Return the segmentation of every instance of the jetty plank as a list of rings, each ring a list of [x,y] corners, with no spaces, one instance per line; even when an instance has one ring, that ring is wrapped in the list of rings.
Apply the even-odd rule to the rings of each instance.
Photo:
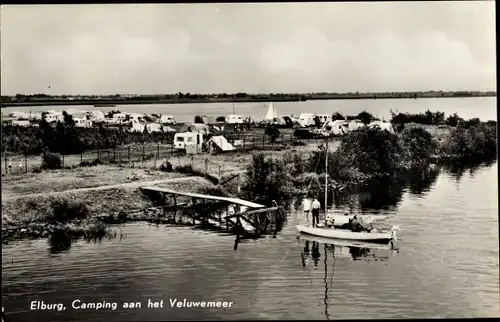
[[[151,186],[147,186],[145,187],[140,187],[141,190],[152,191],[171,194],[192,197],[190,198],[195,198],[209,200],[214,200],[227,202],[233,204],[244,206],[251,208],[265,208],[265,206],[263,205],[244,200],[238,198],[222,197],[195,193],[183,192],[173,190],[166,188]]]

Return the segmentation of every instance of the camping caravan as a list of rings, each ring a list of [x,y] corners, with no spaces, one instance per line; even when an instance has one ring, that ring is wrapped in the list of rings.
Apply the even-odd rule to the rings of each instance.
[[[309,113],[302,113],[299,117],[298,123],[303,127],[307,127],[316,125],[315,120],[315,114]]]
[[[351,133],[351,131],[356,131],[361,129],[367,126],[364,123],[357,119],[353,119],[355,120],[351,120],[348,125],[348,129]]]
[[[160,118],[160,124],[164,124],[171,125],[176,123],[174,116],[170,115],[162,115]]]
[[[174,136],[174,148],[177,150],[186,151],[195,149],[195,151],[200,152],[202,151],[203,139],[203,134],[195,132],[185,132],[183,133],[176,133]]]
[[[318,114],[315,116],[319,119],[319,123],[321,124],[324,124],[332,120],[332,115],[328,114]]]
[[[145,126],[145,124],[140,123],[136,122],[132,122],[131,125],[130,132],[144,132]]]
[[[44,115],[44,119],[47,123],[51,123],[59,121],[58,120],[58,116],[54,114],[46,114]]]
[[[346,134],[349,131],[348,126],[348,122],[344,120],[336,120],[334,121],[330,121],[324,124],[322,128],[322,132],[326,135],[330,135],[339,136]]]
[[[148,123],[147,125],[146,123],[146,128],[148,132],[148,133],[157,132],[162,132],[162,125],[157,123]]]
[[[92,127],[92,121],[88,120],[85,118],[73,118],[73,119],[75,123],[75,127],[85,128],[89,128]]]
[[[386,130],[391,133],[394,133],[394,129],[391,123],[387,122],[377,121],[372,121],[368,126],[368,128],[377,128],[381,130]]]
[[[101,111],[90,111],[89,114],[89,119],[94,122],[105,122],[106,119],[104,113]]]
[[[230,114],[232,115],[229,115],[226,121],[229,124],[243,124],[244,122],[244,120],[242,116],[240,115]]]

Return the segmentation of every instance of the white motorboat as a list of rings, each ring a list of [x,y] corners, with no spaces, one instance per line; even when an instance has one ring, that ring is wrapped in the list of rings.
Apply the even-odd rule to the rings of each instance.
[[[345,229],[325,228],[316,228],[298,225],[297,226],[297,230],[301,233],[305,233],[307,234],[325,238],[348,240],[364,241],[368,242],[381,243],[388,243],[392,240],[396,240],[396,230],[392,229],[388,232],[353,232],[349,230]]]
[[[333,220],[333,227],[312,227],[301,225],[297,225],[297,229],[299,233],[304,233],[324,238],[349,240],[362,241],[380,243],[388,243],[393,240],[396,241],[396,230],[400,228],[393,225],[389,231],[373,230],[369,231],[356,232],[346,229],[339,229],[335,228],[347,224],[354,215],[349,216],[345,216],[334,214],[327,214],[326,216]],[[326,139],[325,160],[325,209],[327,209],[328,181],[328,139]],[[388,218],[384,216],[364,216],[362,220],[366,223],[373,222],[379,219]]]

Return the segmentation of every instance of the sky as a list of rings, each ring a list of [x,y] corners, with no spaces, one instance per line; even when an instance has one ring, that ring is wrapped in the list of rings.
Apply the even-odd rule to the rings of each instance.
[[[1,6],[1,95],[45,93],[55,95],[106,94],[213,93],[260,93],[367,92],[437,90],[496,90],[495,5],[493,1],[467,2],[395,2],[311,3],[159,4],[139,5],[129,4]]]

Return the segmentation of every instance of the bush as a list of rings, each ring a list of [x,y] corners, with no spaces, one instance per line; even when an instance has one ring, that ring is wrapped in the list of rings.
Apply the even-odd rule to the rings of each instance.
[[[265,130],[265,134],[269,136],[271,142],[275,142],[278,137],[279,137],[280,133],[280,132],[275,126],[271,125],[268,125]]]
[[[422,128],[416,127],[418,128],[411,128],[405,129],[402,133],[402,143],[406,150],[406,156],[411,167],[422,167],[428,165],[430,158],[435,154],[437,147],[437,142],[428,131]]]
[[[343,120],[346,118],[343,115],[338,112],[337,112],[333,114],[332,117],[332,121],[339,120]]]
[[[51,221],[64,222],[81,219],[85,219],[89,216],[90,212],[86,204],[82,202],[76,200],[72,200],[67,198],[52,198],[50,201],[49,215],[48,213],[47,219]]]
[[[425,113],[411,114],[407,113],[403,113],[395,114],[391,109],[391,123],[396,124],[415,123],[429,125],[441,125],[445,124],[445,116],[444,112],[432,112],[428,109]]]
[[[497,150],[497,135],[496,126],[486,123],[479,123],[478,125],[474,125],[467,124],[461,125],[453,129],[449,136],[443,140],[439,147],[439,151],[442,157],[446,159],[466,159],[471,161],[488,159],[496,156]],[[471,124],[477,123],[473,120],[472,120]]]
[[[51,170],[58,169],[62,168],[62,160],[61,155],[47,151],[43,151],[45,152],[42,155],[42,163],[41,168],[47,170]]]
[[[446,119],[445,124],[450,126],[455,127],[464,122],[464,119],[460,117],[455,113],[451,115]]]
[[[247,178],[242,186],[242,190],[248,199],[263,202],[269,202],[273,200],[279,201],[288,199],[294,194],[295,190],[292,183],[292,176],[289,170],[290,165],[285,164],[284,160],[277,160],[273,158],[267,158],[261,153],[253,156],[252,164],[248,167]]]

